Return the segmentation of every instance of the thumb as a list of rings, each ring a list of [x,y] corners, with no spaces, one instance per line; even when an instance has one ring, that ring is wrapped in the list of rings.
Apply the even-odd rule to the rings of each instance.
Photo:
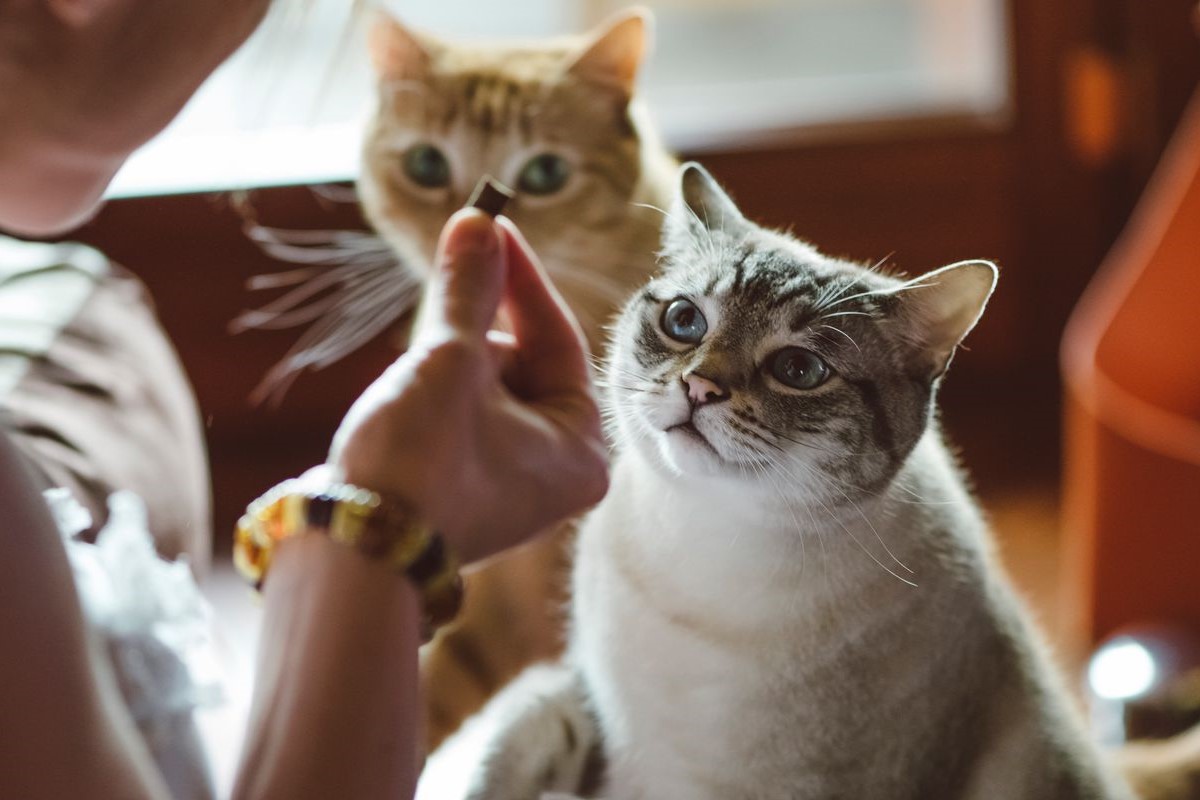
[[[467,208],[455,213],[443,228],[417,328],[417,338],[429,335],[464,335],[483,338],[493,323],[506,284],[506,258],[493,219],[477,209]]]

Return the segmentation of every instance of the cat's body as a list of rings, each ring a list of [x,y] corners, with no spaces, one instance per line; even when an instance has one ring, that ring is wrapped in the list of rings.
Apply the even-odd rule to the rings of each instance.
[[[1095,798],[1115,796],[1101,791],[1096,765],[991,558],[983,525],[962,488],[936,431],[928,432],[910,456],[896,486],[881,497],[832,508],[830,514],[784,503],[774,491],[757,496],[733,488],[668,480],[636,454],[623,454],[615,466],[612,496],[588,521],[581,532],[575,579],[575,623],[572,662],[582,673],[604,732],[612,798],[824,798]],[[910,586],[879,567],[862,546],[917,586]],[[890,561],[879,539],[913,574]]]
[[[521,229],[582,325],[594,350],[602,345],[604,327],[626,297],[652,273],[663,212],[673,193],[676,162],[658,138],[635,94],[636,75],[648,45],[648,14],[630,11],[584,36],[532,42],[447,42],[382,17],[372,31],[372,55],[380,81],[380,103],[365,140],[359,192],[366,216],[408,269],[425,278],[445,219],[464,204],[481,176],[492,175],[517,193],[504,211]],[[423,659],[429,742],[434,745],[528,663],[559,653],[567,546],[556,535],[506,557],[471,576],[466,606],[454,631],[428,647]]]
[[[822,255],[801,242],[750,224],[701,169],[688,167],[664,235],[664,272],[629,302],[616,328],[606,379],[618,446],[610,494],[581,527],[575,568],[571,643],[564,663],[520,679],[431,760],[421,797],[518,800],[551,788],[621,800],[982,800],[1005,799],[1124,800],[1128,791],[1109,775],[1078,725],[1005,579],[993,563],[985,526],[942,442],[932,411],[937,381],[992,290],[995,269],[984,262],[963,262],[906,282]],[[602,751],[608,769],[598,787],[585,786],[589,749]],[[448,792],[442,776],[457,770],[459,788]]]

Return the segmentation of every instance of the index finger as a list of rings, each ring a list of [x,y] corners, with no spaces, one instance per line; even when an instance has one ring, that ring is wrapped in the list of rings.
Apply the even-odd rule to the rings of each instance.
[[[543,270],[521,234],[509,219],[501,217],[499,221],[508,264],[507,282],[505,287],[504,308],[510,318],[519,353],[524,388],[535,397],[573,391],[590,392],[590,377],[587,364],[587,344],[579,324]]]
[[[415,339],[431,336],[464,336],[482,339],[493,323],[505,286],[505,249],[500,246],[499,232],[491,218],[477,209],[462,209],[452,216],[442,232],[435,258],[434,270],[430,277],[416,327]]]

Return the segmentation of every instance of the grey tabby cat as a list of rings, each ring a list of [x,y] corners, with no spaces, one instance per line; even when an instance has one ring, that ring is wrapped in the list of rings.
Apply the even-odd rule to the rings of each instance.
[[[431,758],[418,797],[524,800],[552,791],[624,800],[957,799],[972,800],[1129,798],[1086,738],[1017,600],[993,558],[985,526],[942,441],[933,412],[936,389],[960,341],[976,323],[995,284],[996,268],[983,260],[957,263],[906,282],[820,253],[806,244],[748,222],[703,169],[688,164],[663,236],[663,272],[627,304],[615,330],[606,389],[618,446],[611,493],[583,524],[578,545],[570,649],[561,665],[536,667],[511,685]],[[604,758],[598,783],[595,754]]]

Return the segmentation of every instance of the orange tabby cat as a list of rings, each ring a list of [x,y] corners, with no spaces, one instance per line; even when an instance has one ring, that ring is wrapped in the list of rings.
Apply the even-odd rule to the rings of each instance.
[[[450,43],[413,30],[382,16],[371,32],[371,52],[380,80],[380,106],[367,134],[359,193],[368,219],[408,268],[424,273],[431,260],[439,230],[449,215],[462,206],[482,174],[491,174],[517,193],[504,212],[519,225],[582,323],[594,350],[601,345],[604,325],[621,301],[653,271],[662,215],[673,190],[675,162],[647,124],[635,100],[635,78],[647,46],[647,13],[633,10],[586,36],[525,43]],[[528,662],[558,652],[565,558],[560,535],[513,555],[473,576],[461,625],[428,650],[424,662],[428,691],[430,745],[434,745]]]
[[[647,15],[639,10],[617,18],[590,36],[521,44],[483,43],[456,45],[419,34],[384,16],[372,30],[372,56],[380,77],[381,106],[368,130],[359,193],[369,221],[406,263],[421,270],[430,263],[440,226],[467,198],[481,176],[488,173],[517,192],[505,211],[520,227],[581,320],[594,346],[600,343],[601,329],[617,306],[651,270],[662,215],[652,207],[666,207],[676,164],[643,118],[633,98],[635,77],[646,48]]]

